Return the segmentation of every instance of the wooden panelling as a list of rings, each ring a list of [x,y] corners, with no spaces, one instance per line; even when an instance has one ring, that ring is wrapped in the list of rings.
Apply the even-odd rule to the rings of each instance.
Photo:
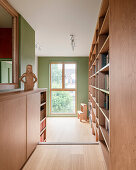
[[[110,97],[110,129],[111,133],[110,138],[110,165],[111,170],[136,170],[136,46],[136,0],[110,0],[110,59],[111,57],[110,64],[110,90],[111,88]]]
[[[25,161],[26,159],[26,96],[22,96],[22,97],[15,98],[11,100],[0,102],[0,169],[3,170],[19,170]]]
[[[41,101],[40,97],[40,93],[46,91],[46,89],[36,89],[38,90],[28,91],[19,91],[4,93],[0,93],[0,170],[19,170],[23,165],[26,161],[29,156],[33,151],[38,143],[40,139],[40,101]]]
[[[39,138],[40,134],[40,125],[39,127],[40,121],[40,93],[35,93],[37,94],[33,94],[27,95],[27,158],[29,157],[32,152],[36,147],[39,141],[40,137]]]

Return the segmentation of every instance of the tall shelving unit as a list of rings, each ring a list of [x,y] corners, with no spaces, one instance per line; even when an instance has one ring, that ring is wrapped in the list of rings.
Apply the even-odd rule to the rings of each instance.
[[[41,100],[40,107],[40,142],[46,142],[46,91],[44,91],[40,93]]]
[[[100,143],[104,156],[107,165],[107,169],[109,166],[109,153],[110,149],[109,142],[110,131],[109,114],[109,96],[110,92],[109,85],[109,74],[110,68],[109,57],[110,55],[109,48],[109,2],[108,0],[102,0],[102,2],[96,27],[96,28],[93,40],[89,57],[89,107],[91,120],[92,134],[96,136],[96,141]]]

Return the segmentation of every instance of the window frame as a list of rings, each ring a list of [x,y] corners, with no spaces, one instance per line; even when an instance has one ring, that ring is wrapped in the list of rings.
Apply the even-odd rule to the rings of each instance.
[[[49,114],[52,115],[76,115],[77,111],[77,63],[75,62],[51,62],[50,65],[50,109]],[[51,92],[53,91],[75,91],[75,113],[66,113],[68,114],[64,113],[51,113]],[[54,64],[62,64],[62,88],[51,88],[51,65]],[[75,88],[65,88],[65,64],[75,64]]]

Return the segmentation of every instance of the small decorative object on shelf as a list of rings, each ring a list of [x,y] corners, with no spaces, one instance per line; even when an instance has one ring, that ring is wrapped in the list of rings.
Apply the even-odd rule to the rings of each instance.
[[[22,81],[24,84],[24,89],[25,91],[32,90],[33,90],[34,85],[37,81],[37,77],[36,76],[32,71],[32,64],[31,66],[30,64],[26,66],[26,73],[25,73],[21,76],[20,81]],[[25,81],[22,79],[25,78]]]

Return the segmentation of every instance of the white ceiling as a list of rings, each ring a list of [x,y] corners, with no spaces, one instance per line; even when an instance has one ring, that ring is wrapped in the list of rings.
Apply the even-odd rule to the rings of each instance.
[[[12,28],[12,17],[1,5],[0,8],[0,28]]]
[[[39,56],[88,56],[95,28],[99,10],[100,6],[101,0],[8,0],[11,5],[23,16],[34,29],[36,32],[36,41],[40,46],[42,50],[36,50],[36,55]],[[75,40],[76,46],[74,52],[72,50],[70,40],[70,34],[75,34]]]

